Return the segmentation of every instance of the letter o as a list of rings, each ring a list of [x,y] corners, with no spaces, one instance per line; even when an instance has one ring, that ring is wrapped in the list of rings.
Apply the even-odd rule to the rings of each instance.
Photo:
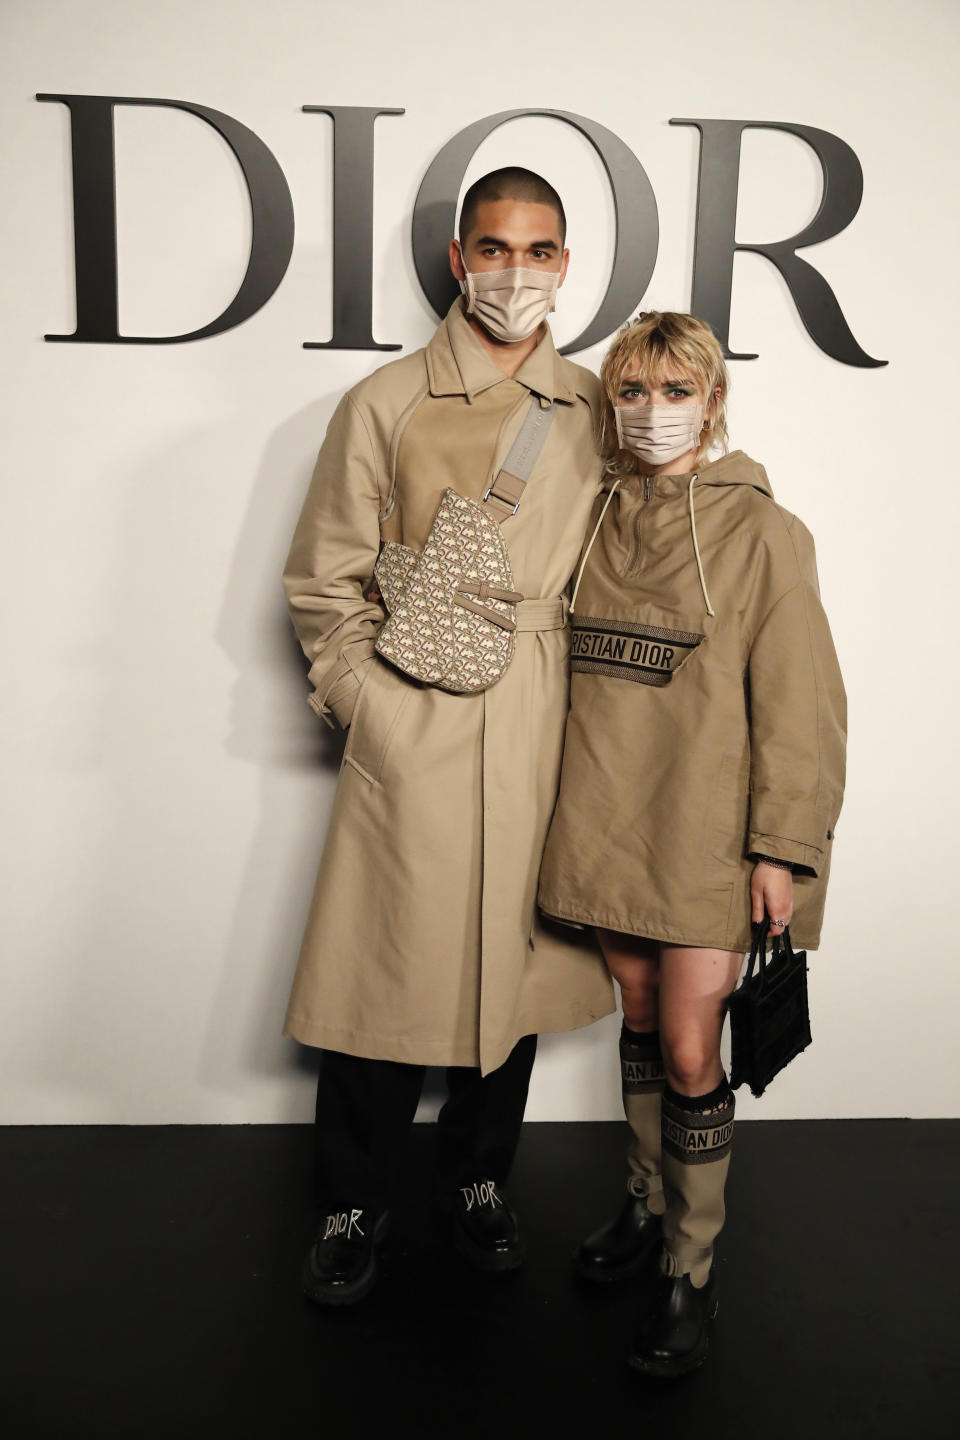
[[[589,141],[601,159],[610,184],[615,214],[614,260],[607,289],[596,315],[576,338],[561,349],[564,354],[580,351],[608,337],[631,313],[642,298],[652,276],[658,252],[659,226],[655,195],[645,171],[632,150],[613,132],[586,117],[563,111],[543,109],[515,109],[490,115],[463,129],[442,147],[425,173],[414,207],[412,237],[414,262],[421,287],[437,314],[443,317],[459,291],[448,265],[448,244],[454,233],[458,195],[467,168],[477,148],[493,131],[509,121],[529,116],[556,118],[574,127]]]

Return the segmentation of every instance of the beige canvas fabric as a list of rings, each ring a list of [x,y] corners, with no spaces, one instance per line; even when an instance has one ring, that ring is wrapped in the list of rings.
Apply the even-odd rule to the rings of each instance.
[[[569,633],[561,597],[575,564],[601,475],[594,440],[598,383],[591,374],[558,356],[548,333],[512,380],[493,365],[467,323],[458,299],[426,350],[384,366],[343,398],[332,419],[290,551],[284,579],[297,632],[310,661],[314,709],[351,726],[284,1031],[305,1043],[369,1057],[426,1064],[498,1067],[522,1035],[584,1026],[614,1009],[611,983],[590,936],[543,923],[536,911],[536,885],[543,844],[556,797],[568,696]],[[559,402],[554,424],[516,515],[502,524],[518,592],[516,654],[502,679],[481,694],[455,695],[411,681],[372,652],[384,609],[364,596],[383,539],[421,549],[446,486],[477,500],[502,466],[533,395]]]
[[[714,1254],[714,1245],[725,1221],[725,1186],[730,1164],[736,1100],[731,1092],[726,1100],[710,1113],[700,1114],[671,1103],[667,1096],[662,1099],[662,1152],[663,1182],[666,1207],[663,1224],[664,1250],[661,1259],[662,1272],[672,1275],[690,1274],[692,1284],[699,1288],[707,1282]]]
[[[790,933],[796,945],[814,948],[819,940],[833,835],[843,792],[846,720],[844,688],[819,594],[812,538],[799,520],[775,504],[764,469],[739,451],[703,468],[691,489],[690,476],[630,477],[616,489],[589,553],[573,614],[572,689],[560,798],[546,849],[540,893],[541,906],[550,915],[674,943],[746,951],[750,936],[750,878],[756,853],[794,862],[796,910]]]
[[[663,1214],[664,1208],[661,1155],[661,1096],[664,1086],[664,1065],[658,1044],[623,1035],[619,1045],[624,1111],[632,1134],[628,1152],[628,1171],[627,1188],[632,1195],[646,1199],[650,1213]]]

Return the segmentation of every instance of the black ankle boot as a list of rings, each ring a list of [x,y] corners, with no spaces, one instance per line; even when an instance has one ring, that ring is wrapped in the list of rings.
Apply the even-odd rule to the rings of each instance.
[[[368,1209],[348,1207],[331,1211],[323,1219],[306,1257],[301,1274],[301,1286],[304,1293],[316,1303],[334,1306],[351,1305],[362,1299],[372,1290],[377,1278],[376,1248],[382,1242],[389,1224],[389,1212],[376,1213]]]
[[[516,1216],[509,1203],[492,1180],[479,1180],[458,1189],[454,1198],[453,1217],[454,1246],[463,1259],[478,1269],[490,1272],[503,1272],[517,1269],[523,1261],[525,1250]]]
[[[660,1243],[662,1231],[660,1216],[651,1213],[643,1197],[628,1194],[622,1209],[615,1219],[596,1231],[583,1241],[574,1254],[573,1260],[576,1274],[593,1281],[608,1282],[627,1278],[641,1270]]]
[[[665,1379],[678,1378],[698,1368],[706,1358],[708,1347],[708,1326],[717,1313],[715,1269],[711,1269],[707,1283],[699,1290],[692,1285],[689,1274],[678,1276],[660,1276],[649,1309],[640,1325],[634,1351],[627,1359],[631,1367],[649,1376]]]

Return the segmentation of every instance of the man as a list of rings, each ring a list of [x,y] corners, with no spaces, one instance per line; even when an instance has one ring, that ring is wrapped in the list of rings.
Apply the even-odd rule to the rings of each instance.
[[[319,1303],[350,1304],[372,1288],[393,1176],[417,1107],[425,1066],[447,1066],[450,1095],[437,1122],[441,1189],[454,1212],[454,1240],[462,1256],[484,1270],[512,1270],[524,1254],[515,1215],[501,1191],[518,1141],[538,1033],[584,1026],[614,1009],[611,986],[597,953],[576,931],[548,928],[535,909],[542,847],[556,798],[568,694],[567,587],[600,478],[594,431],[600,391],[594,375],[557,356],[545,319],[568,268],[563,207],[553,187],[529,171],[511,168],[488,174],[468,190],[449,263],[463,291],[426,349],[387,364],[344,396],[331,421],[289,555],[284,582],[297,632],[312,665],[313,709],[351,728],[284,1032],[322,1050],[316,1120],[319,1229],[302,1273],[305,1291]],[[389,540],[422,551],[446,487],[490,507],[508,549],[517,593],[515,654],[501,679],[478,694],[456,694],[412,680],[374,653],[385,610],[371,581],[381,545]],[[503,465],[524,423],[544,411],[552,422],[521,498]]]

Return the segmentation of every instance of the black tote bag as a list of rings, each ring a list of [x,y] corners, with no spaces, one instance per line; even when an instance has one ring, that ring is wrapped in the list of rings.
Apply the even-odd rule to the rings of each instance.
[[[730,1085],[734,1090],[746,1082],[754,1096],[760,1097],[774,1077],[797,1055],[810,1045],[812,1041],[808,1005],[806,952],[793,953],[788,926],[781,937],[774,937],[771,959],[766,958],[767,918],[752,925],[752,944],[745,977],[729,1000],[732,1048]]]

